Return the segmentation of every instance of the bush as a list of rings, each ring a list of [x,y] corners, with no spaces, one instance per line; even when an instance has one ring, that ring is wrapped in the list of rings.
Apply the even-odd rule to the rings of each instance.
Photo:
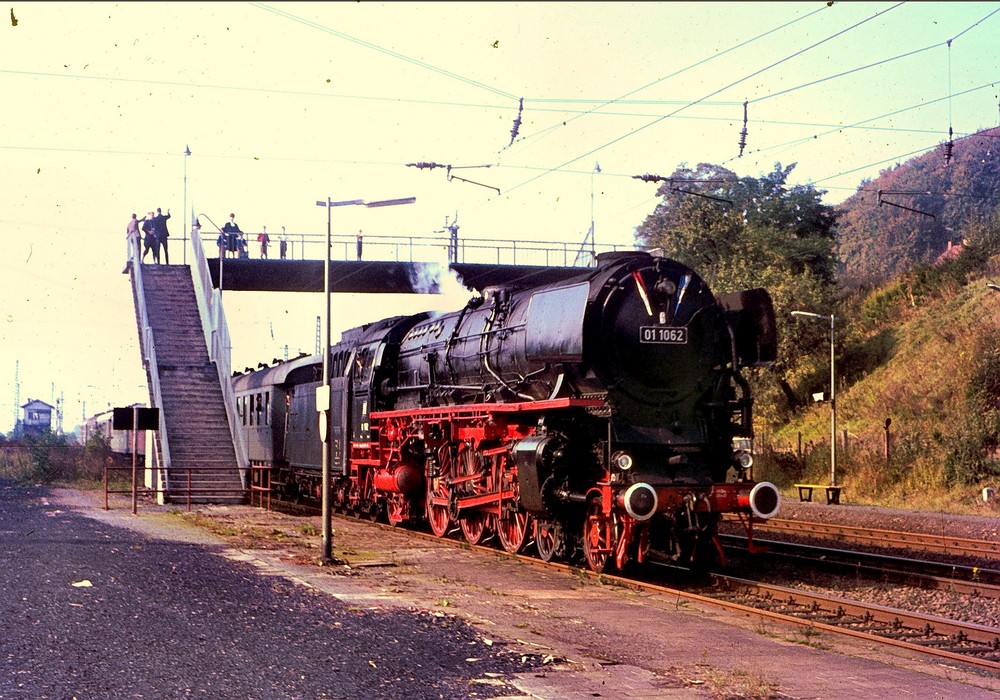
[[[92,435],[85,446],[70,444],[65,436],[48,432],[40,435],[25,435],[18,439],[0,444],[0,476],[10,478],[21,484],[41,484],[95,482],[103,482],[105,465],[126,467],[131,463],[131,456],[113,453],[106,438],[100,435]],[[127,470],[111,472],[111,478],[116,481],[130,480]]]

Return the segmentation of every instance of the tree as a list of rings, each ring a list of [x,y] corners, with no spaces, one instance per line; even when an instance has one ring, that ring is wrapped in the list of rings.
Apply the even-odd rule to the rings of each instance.
[[[823,341],[822,328],[796,333],[781,332],[788,327],[788,312],[794,308],[831,312],[838,262],[835,252],[836,215],[833,207],[820,203],[823,192],[810,185],[788,186],[787,180],[795,164],[783,168],[779,162],[773,171],[759,178],[739,177],[724,167],[703,163],[692,169],[681,166],[657,190],[662,200],[636,231],[637,242],[648,249],[661,248],[665,256],[684,262],[700,274],[716,292],[724,293],[759,287],[769,289],[778,316],[779,358],[772,375],[789,404],[798,405],[798,400],[785,378],[794,359],[809,354]]]

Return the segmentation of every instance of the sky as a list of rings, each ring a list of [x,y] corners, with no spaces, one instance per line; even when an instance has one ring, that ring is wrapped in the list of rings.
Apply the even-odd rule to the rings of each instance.
[[[457,215],[461,240],[556,243],[573,252],[592,228],[596,246],[632,247],[635,229],[656,206],[655,185],[634,178],[645,173],[668,175],[680,166],[713,163],[752,178],[793,163],[792,184],[813,184],[835,205],[880,171],[955,139],[1000,123],[1000,2],[823,2],[657,3],[596,2],[14,3],[0,25],[0,148],[5,182],[0,190],[0,432],[8,432],[29,398],[60,405],[67,433],[86,415],[148,399],[125,261],[125,227],[132,213],[170,209],[171,262],[191,260],[180,243],[192,213],[210,233],[233,213],[244,231],[289,235],[295,255],[320,259],[328,212],[315,202],[417,198],[413,204],[385,208],[337,207],[330,212],[334,237],[365,233],[366,256],[398,254],[375,246],[379,236],[434,238]],[[234,369],[316,349],[317,318],[325,313],[324,295],[232,292],[225,295]],[[441,295],[333,295],[333,333],[393,314],[459,308],[470,294],[453,284]],[[421,161],[454,166],[451,171],[411,167]],[[443,251],[425,248],[424,259],[441,260]],[[745,102],[747,137],[740,154]]]

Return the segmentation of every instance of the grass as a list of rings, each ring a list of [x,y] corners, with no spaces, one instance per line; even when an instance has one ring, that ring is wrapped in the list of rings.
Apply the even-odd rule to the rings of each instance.
[[[712,669],[707,675],[706,685],[711,697],[718,700],[768,700],[779,697],[778,686],[769,680],[766,673],[756,668],[744,669],[738,668],[729,670]]]
[[[981,280],[971,279],[965,287],[946,285],[911,304],[909,295],[897,295],[891,303],[883,295],[879,303],[894,306],[865,322],[851,323],[862,316],[866,300],[854,301],[854,307],[837,310],[845,316],[838,352],[837,385],[838,452],[837,477],[849,502],[962,514],[997,515],[997,505],[982,504],[981,488],[1000,484],[1000,340],[1000,296],[986,289]],[[793,498],[792,483],[827,483],[829,479],[830,405],[822,403],[811,404],[778,428],[760,430],[755,478],[771,480]],[[885,421],[889,418],[890,459],[884,457]],[[825,386],[801,386],[801,393],[829,388],[829,374]],[[797,453],[800,434],[804,447],[801,462]],[[828,356],[813,360],[818,367],[829,362]],[[821,381],[822,373],[816,372],[814,381]]]

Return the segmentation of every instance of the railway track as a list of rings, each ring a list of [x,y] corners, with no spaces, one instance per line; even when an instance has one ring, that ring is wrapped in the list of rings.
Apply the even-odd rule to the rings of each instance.
[[[931,590],[945,590],[961,594],[1000,599],[1000,570],[931,561],[789,542],[755,539],[755,544],[765,550],[753,556],[754,561],[776,561],[848,575],[861,574],[874,580],[880,579]],[[720,535],[723,545],[729,555],[739,557],[747,554],[746,537],[737,535]]]
[[[925,533],[856,527],[827,523],[774,518],[755,526],[757,533],[773,533],[834,540],[879,548],[901,549],[930,552],[965,557],[1000,561],[1000,542],[971,539]]]
[[[709,582],[678,587],[664,582],[664,578],[677,578],[677,567],[661,567],[671,573],[640,580],[629,576],[593,572],[580,566],[558,562],[544,562],[529,554],[511,555],[488,544],[470,545],[457,528],[444,537],[417,530],[403,529],[409,536],[446,545],[489,554],[509,556],[530,565],[564,572],[600,583],[658,595],[673,601],[684,600],[807,630],[809,634],[826,632],[904,649],[944,661],[1000,675],[1000,628],[914,612],[872,603],[716,573],[709,574]],[[968,595],[993,595],[994,586],[969,589]],[[939,584],[957,591],[958,581],[944,576]],[[398,527],[361,518],[374,527],[400,531]],[[335,513],[334,518],[355,522],[359,519],[346,514]],[[312,509],[296,507],[299,512]],[[990,592],[985,594],[980,588],[988,588]],[[1000,596],[1000,588],[996,588],[995,595]]]
[[[702,597],[703,602],[723,601],[736,609],[771,619],[798,624],[807,623],[810,628],[886,644],[1000,674],[1000,629],[795,589],[722,576],[716,576],[719,594]]]
[[[602,583],[659,595],[674,601],[683,600],[807,629],[814,633],[827,632],[892,646],[1000,675],[1000,628],[991,627],[792,588],[718,574],[710,574],[711,584],[681,588],[663,584],[662,580],[640,580],[633,577],[593,572],[583,567],[557,562],[546,562],[527,554],[511,555],[486,544],[470,545],[457,529],[443,538],[416,530],[404,530],[411,536],[473,551],[508,556],[533,566],[561,571]],[[389,525],[368,521],[376,527],[398,530]],[[676,577],[676,567],[665,567],[673,572],[668,575]],[[351,516],[335,515],[351,520]]]

